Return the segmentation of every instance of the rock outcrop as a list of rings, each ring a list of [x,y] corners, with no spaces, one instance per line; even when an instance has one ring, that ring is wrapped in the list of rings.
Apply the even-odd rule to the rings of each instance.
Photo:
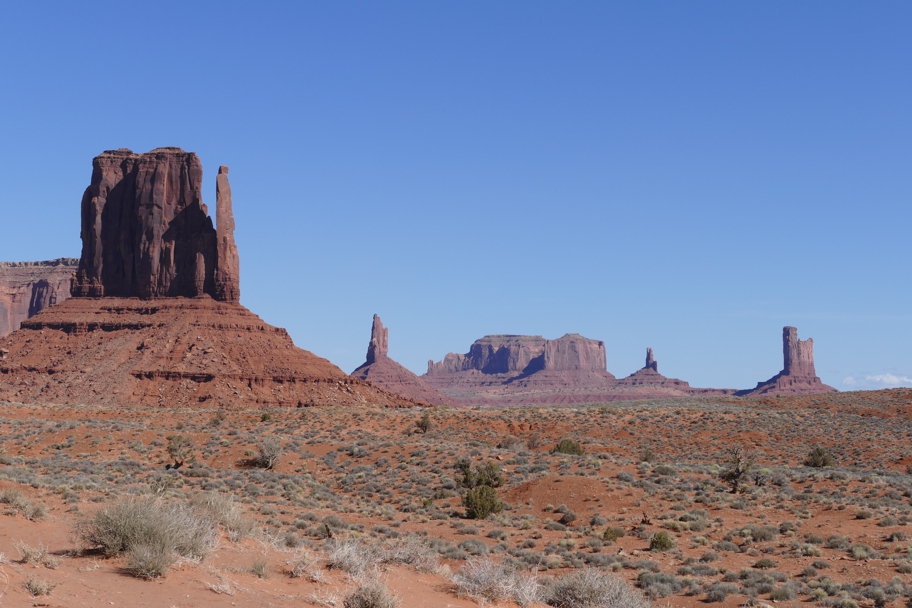
[[[143,299],[210,296],[219,301],[235,302],[239,300],[238,256],[233,237],[234,224],[226,167],[221,168],[217,181],[217,203],[222,225],[217,232],[201,198],[202,166],[196,154],[167,146],[144,154],[136,154],[126,149],[105,152],[94,158],[92,179],[82,198],[81,210],[83,250],[77,274],[72,287],[72,295],[80,297],[138,297]]]
[[[368,347],[365,363],[352,372],[352,376],[369,382],[385,390],[419,402],[438,406],[451,404],[451,400],[429,386],[419,377],[388,356],[388,329],[384,327],[379,316],[375,314],[373,318],[371,337]]]
[[[0,338],[18,329],[22,322],[51,305],[61,302],[70,296],[70,284],[78,263],[78,259],[68,258],[62,258],[54,260],[37,262],[20,262],[0,263]]]
[[[627,377],[618,380],[618,386],[664,388],[678,390],[690,395],[692,390],[688,382],[673,378],[667,378],[658,372],[657,360],[655,360],[652,348],[647,348],[646,358],[644,367]],[[694,389],[700,392],[714,389]]]
[[[799,340],[796,327],[785,326],[783,330],[783,350],[784,366],[781,372],[765,382],[761,382],[753,389],[741,391],[735,394],[741,396],[774,395],[794,395],[839,392],[834,388],[824,384],[816,374],[814,362],[813,339]]]
[[[465,355],[449,353],[441,362],[429,361],[427,374],[422,377],[427,383],[455,401],[456,405],[518,405],[577,404],[643,399],[735,394],[734,389],[709,389],[693,388],[686,382],[659,374],[652,350],[648,348],[645,367],[620,381],[607,370],[605,342],[588,339],[578,334],[567,334],[561,338],[549,340],[536,336],[493,335],[477,340]]]
[[[143,155],[124,150],[104,153],[94,159],[92,181],[82,200],[83,253],[72,288],[73,297],[38,313],[0,341],[0,399],[26,403],[103,404],[222,407],[340,405],[414,406],[415,402],[350,376],[326,360],[295,346],[284,329],[270,326],[237,302],[239,295],[238,253],[233,238],[234,225],[226,167],[221,168],[217,180],[218,231],[214,229],[200,193],[202,169],[197,155],[174,148],[160,148]]]

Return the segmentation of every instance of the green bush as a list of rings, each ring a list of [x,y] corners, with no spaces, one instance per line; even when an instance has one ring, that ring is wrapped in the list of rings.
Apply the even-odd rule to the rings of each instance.
[[[466,488],[471,489],[483,486],[494,488],[502,486],[504,481],[499,465],[492,461],[482,466],[471,467],[471,462],[467,459],[460,459],[456,464],[456,468],[462,473],[462,477],[458,481],[459,485]]]
[[[558,453],[574,455],[582,455],[585,453],[580,443],[570,439],[562,439],[551,451],[551,453]]]
[[[484,519],[493,513],[497,513],[503,510],[504,504],[498,500],[497,491],[492,487],[486,485],[482,485],[475,488],[468,490],[463,498],[463,504],[466,508],[466,516],[472,519]]]
[[[661,531],[653,534],[650,540],[649,550],[655,552],[664,552],[674,548],[674,542],[667,532]]]
[[[804,462],[805,466],[817,468],[831,467],[835,465],[835,461],[831,454],[823,447],[818,446],[811,450]]]

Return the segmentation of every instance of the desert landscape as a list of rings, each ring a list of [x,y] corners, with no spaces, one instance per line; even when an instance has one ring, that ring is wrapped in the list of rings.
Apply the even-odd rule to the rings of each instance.
[[[240,304],[240,276],[228,167],[218,168],[216,228],[202,199],[202,165],[195,153],[160,147],[142,155],[121,148],[98,155],[81,205],[83,249],[79,263],[7,264],[6,271],[27,269],[2,285],[8,303],[38,292],[16,328],[0,340],[0,586],[0,604],[46,606],[319,606],[351,608],[496,605],[530,607],[760,606],[775,603],[840,607],[898,605],[912,600],[912,446],[912,389],[839,393],[816,377],[813,342],[788,325],[782,332],[783,370],[754,389],[699,389],[661,374],[651,347],[642,369],[620,380],[608,371],[605,343],[570,333],[560,338],[492,334],[475,342],[466,355],[449,354],[420,378],[389,357],[389,331],[374,314],[365,362],[349,376],[328,361],[294,345],[285,330],[267,324]],[[55,276],[71,270],[71,297],[48,296],[42,272]]]
[[[0,25],[0,345],[0,608],[912,608],[912,282],[908,281],[912,216],[912,3],[663,1],[225,2],[88,3],[5,3]]]
[[[5,605],[82,606],[368,606],[388,603],[357,603],[352,596],[378,583],[404,606],[540,605],[679,606],[719,605],[903,606],[910,595],[910,486],[912,390],[902,389],[876,392],[753,398],[719,397],[522,408],[388,408],[372,406],[248,409],[3,405],[0,536]],[[125,505],[188,510],[205,523],[205,543],[196,553],[150,558],[135,546],[112,546],[86,532],[101,514]],[[625,583],[627,600],[610,603],[561,603],[548,593],[588,588],[571,577],[586,573]],[[495,502],[486,516],[467,498],[478,492],[476,469],[491,477]]]

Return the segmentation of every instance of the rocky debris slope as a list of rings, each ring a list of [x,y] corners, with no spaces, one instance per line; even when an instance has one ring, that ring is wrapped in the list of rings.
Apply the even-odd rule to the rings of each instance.
[[[375,314],[373,318],[371,337],[368,348],[365,363],[352,372],[352,376],[361,379],[388,391],[416,401],[438,406],[452,404],[451,400],[436,390],[427,385],[423,380],[388,356],[388,328],[384,327],[379,316]]]
[[[783,346],[784,368],[779,374],[764,382],[760,382],[755,388],[738,392],[738,396],[779,395],[796,395],[839,392],[834,388],[824,384],[816,374],[814,360],[813,339],[799,340],[796,327],[785,326],[783,330]]]
[[[25,321],[21,329],[0,341],[0,350],[7,351],[0,363],[0,400],[28,403],[99,404],[224,407],[376,404],[387,406],[410,406],[414,403],[350,376],[328,361],[295,346],[285,330],[271,326],[240,305],[220,302],[207,298],[169,298],[150,301],[123,298],[72,298]]]
[[[71,295],[85,297],[138,297],[144,299],[163,297],[194,297],[206,294],[220,301],[236,302],[239,298],[239,262],[233,236],[234,224],[226,167],[220,168],[217,180],[217,205],[219,229],[215,229],[202,200],[202,166],[197,154],[166,146],[144,154],[136,154],[126,149],[105,152],[94,158],[91,182],[83,195],[81,209],[83,251]]]
[[[295,346],[285,330],[270,326],[237,302],[240,276],[226,166],[219,169],[217,192],[219,231],[215,230],[201,197],[202,168],[197,155],[174,148],[160,148],[144,155],[125,150],[104,153],[94,159],[92,181],[82,200],[83,253],[73,285],[73,297],[34,316],[0,342],[0,399],[26,403],[103,404],[225,407],[377,404],[387,406],[413,406],[414,402],[351,377],[326,360]]]
[[[71,281],[79,260],[71,258],[61,258],[55,260],[36,262],[20,262],[0,263],[0,337],[18,329],[23,321],[49,306],[67,299],[70,295]]]

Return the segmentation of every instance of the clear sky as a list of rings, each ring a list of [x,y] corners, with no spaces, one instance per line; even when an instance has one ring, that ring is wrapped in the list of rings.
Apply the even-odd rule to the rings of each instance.
[[[216,167],[230,165],[242,271],[242,302],[269,323],[287,328],[297,344],[351,371],[363,361],[373,312],[390,327],[390,354],[415,372],[489,333],[539,334],[552,338],[574,331],[606,342],[609,370],[621,377],[642,367],[646,346],[654,347],[660,371],[699,386],[747,388],[781,370],[781,327],[795,324],[801,338],[814,337],[818,374],[837,389],[912,385],[912,221],[912,2],[521,2],[15,2],[4,7],[0,29],[0,260],[35,260],[79,255],[79,202],[91,175],[91,158],[106,149],[176,146],[199,153],[205,169],[205,200],[214,212]]]

